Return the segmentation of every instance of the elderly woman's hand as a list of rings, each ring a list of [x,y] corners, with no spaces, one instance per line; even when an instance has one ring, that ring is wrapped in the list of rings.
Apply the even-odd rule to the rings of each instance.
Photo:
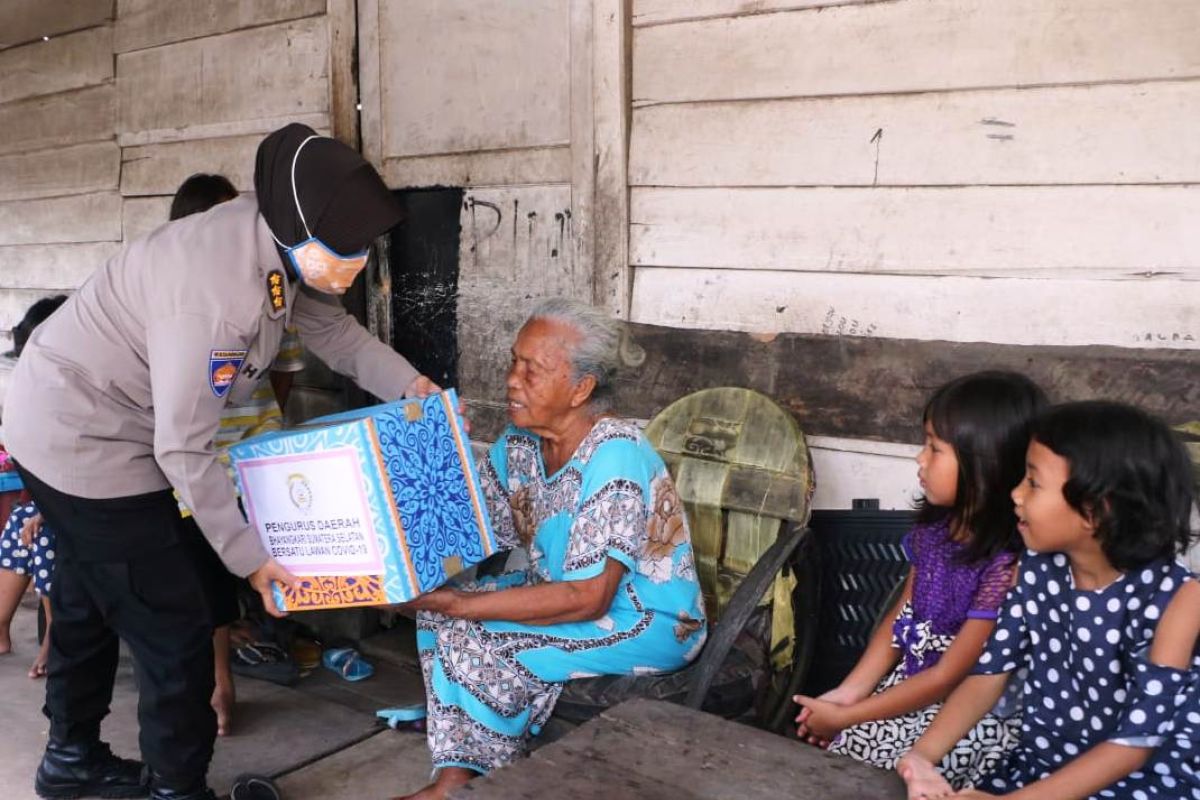
[[[454,613],[457,606],[460,593],[452,589],[443,587],[421,595],[405,603],[393,605],[392,608],[397,611],[404,612],[430,611],[449,616],[460,616]]]

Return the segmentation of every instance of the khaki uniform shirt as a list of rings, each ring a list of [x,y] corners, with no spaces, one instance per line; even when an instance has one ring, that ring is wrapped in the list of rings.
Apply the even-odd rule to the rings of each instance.
[[[267,561],[266,551],[237,508],[234,488],[215,454],[213,440],[226,401],[243,402],[268,373],[288,323],[295,326],[304,345],[328,365],[384,400],[398,399],[417,374],[409,362],[369,334],[333,298],[293,286],[283,279],[278,251],[252,197],[243,197],[163,226],[145,238],[132,242],[105,264],[30,339],[11,378],[4,409],[8,449],[23,467],[60,492],[87,498],[115,498],[175,488],[230,571],[244,577]],[[283,287],[284,297],[271,302],[270,282]]]

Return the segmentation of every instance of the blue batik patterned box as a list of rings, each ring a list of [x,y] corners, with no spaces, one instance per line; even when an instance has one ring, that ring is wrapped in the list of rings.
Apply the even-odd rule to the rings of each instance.
[[[277,601],[289,611],[405,602],[440,585],[453,575],[494,553],[495,544],[469,442],[465,435],[455,392],[450,390],[419,400],[400,401],[316,419],[292,430],[255,437],[231,446],[230,453],[248,519],[273,557],[302,579],[299,590],[276,590]]]

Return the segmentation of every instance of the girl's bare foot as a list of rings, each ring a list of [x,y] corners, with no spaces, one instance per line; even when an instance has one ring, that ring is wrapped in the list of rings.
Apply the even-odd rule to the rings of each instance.
[[[401,797],[393,798],[393,800],[444,800],[450,791],[465,784],[479,774],[472,770],[458,767],[443,767],[439,771],[435,782],[426,786],[414,793]]]
[[[8,627],[6,626],[2,629],[0,629],[0,655],[10,654],[12,649],[10,634]]]

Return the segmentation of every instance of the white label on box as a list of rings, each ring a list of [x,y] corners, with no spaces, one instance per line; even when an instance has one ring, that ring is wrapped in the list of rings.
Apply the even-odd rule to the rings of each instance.
[[[384,573],[385,567],[379,553],[356,450],[350,446],[318,452],[265,457],[239,462],[237,466],[245,493],[248,517],[259,533],[269,553],[286,568],[300,576],[345,575],[376,575]]]

